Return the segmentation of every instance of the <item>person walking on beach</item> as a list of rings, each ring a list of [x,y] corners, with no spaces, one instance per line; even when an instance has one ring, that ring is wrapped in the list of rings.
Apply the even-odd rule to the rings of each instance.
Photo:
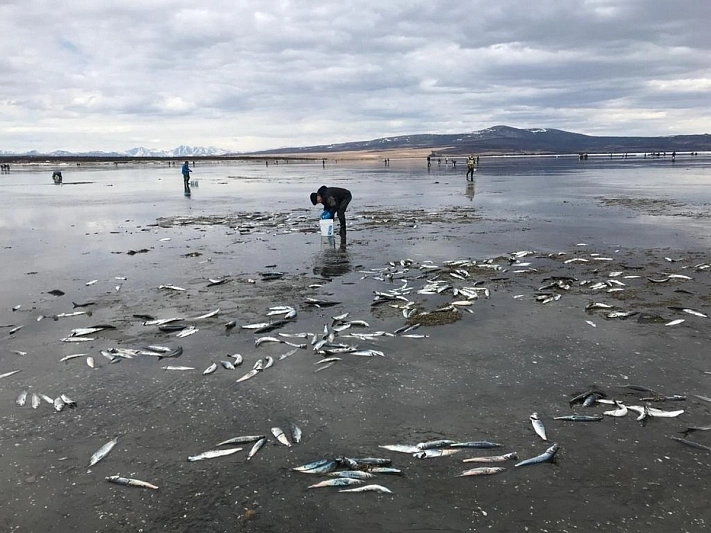
[[[345,188],[321,186],[317,191],[310,194],[310,198],[312,205],[322,204],[324,207],[324,212],[328,212],[333,219],[334,215],[338,216],[340,228],[339,229],[341,238],[345,240],[346,234],[346,225],[345,212],[352,198],[351,192]]]
[[[192,171],[189,166],[187,159],[182,166],[181,170],[184,182],[184,191],[186,195],[191,195],[190,184],[190,174]]]
[[[471,181],[475,180],[474,179],[475,161],[474,155],[472,154],[468,157],[467,162],[467,168],[466,179],[469,181],[471,175]]]

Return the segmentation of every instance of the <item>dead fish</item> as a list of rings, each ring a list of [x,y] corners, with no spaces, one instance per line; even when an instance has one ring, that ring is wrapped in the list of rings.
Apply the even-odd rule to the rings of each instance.
[[[167,284],[163,284],[158,287],[160,289],[165,289],[177,291],[184,291],[187,289],[178,286]]]
[[[43,400],[49,404],[52,405],[54,404],[54,400],[48,396],[42,393],[38,393],[38,396]]]
[[[627,416],[628,412],[628,408],[624,405],[619,402],[615,402],[617,409],[603,412],[604,415],[615,417],[622,417]]]
[[[235,327],[237,324],[235,320],[232,320],[224,324],[224,326],[226,329],[230,329]]]
[[[665,326],[674,326],[682,323],[686,321],[683,319],[675,319],[665,324]]]
[[[197,333],[200,330],[194,326],[188,326],[175,335],[176,337],[181,338]]]
[[[557,420],[579,422],[587,422],[600,421],[604,418],[600,415],[579,415],[575,414],[573,415],[568,415],[556,417],[552,419]]]
[[[260,439],[253,445],[248,454],[247,460],[249,460],[256,455],[257,452],[264,446],[267,441],[266,437],[263,437]]]
[[[208,375],[214,373],[217,369],[217,365],[215,362],[211,362],[213,363],[203,371],[203,375]]]
[[[537,464],[552,461],[559,448],[558,444],[554,444],[547,449],[544,453],[540,455],[520,462],[514,465],[516,467]]]
[[[404,445],[397,444],[393,445],[380,445],[377,447],[391,451],[410,454],[413,454],[421,451],[417,446],[413,445]]]
[[[219,314],[220,310],[220,307],[215,310],[196,317],[185,319],[188,320],[193,321],[205,319],[213,317]]]
[[[359,479],[350,478],[344,477],[339,477],[333,479],[325,480],[315,484],[308,486],[309,489],[318,488],[338,486],[338,487],[347,486],[359,485],[363,483],[363,481]]]
[[[195,368],[194,367],[182,366],[177,366],[167,365],[169,366],[164,366],[160,368],[167,371],[184,371],[195,370]]]
[[[602,303],[598,302],[590,302],[590,303],[586,305],[585,309],[587,310],[594,309],[611,309],[615,307],[612,305]]]
[[[485,475],[492,475],[506,471],[506,468],[500,467],[477,467],[463,472],[456,477],[474,476]]]
[[[31,399],[31,404],[34,409],[38,408],[41,402],[41,400],[39,396],[35,393],[33,393]]]
[[[660,418],[671,418],[676,417],[684,413],[686,411],[684,410],[667,411],[651,407],[647,407],[647,414],[650,416]]]
[[[711,446],[707,446],[690,440],[678,437],[670,437],[674,440],[681,443],[685,444],[689,446],[708,451],[711,451]]]
[[[426,449],[412,454],[413,457],[422,459],[447,456],[459,453],[461,449],[438,448],[436,449]]]
[[[295,423],[291,423],[291,429],[292,439],[294,443],[300,443],[302,439],[302,431],[300,427]]]
[[[516,452],[513,452],[502,455],[494,456],[485,456],[463,459],[462,462],[487,463],[504,462],[510,460],[514,460],[518,459],[518,455]]]
[[[230,438],[215,445],[220,446],[231,444],[238,444],[249,443],[257,441],[264,438],[264,435],[252,435],[248,436],[241,436]]]
[[[466,448],[489,449],[503,447],[503,444],[487,441],[469,441],[465,442],[455,442],[449,445],[449,447],[454,448]]]
[[[115,484],[126,486],[145,488],[156,490],[159,488],[154,485],[144,481],[128,478],[126,478],[116,475],[113,476],[109,476],[105,478],[108,481]]]
[[[15,374],[20,372],[22,370],[15,370],[6,373],[0,374],[0,379],[11,376]]]
[[[65,404],[64,400],[60,397],[58,397],[54,399],[53,404],[54,409],[58,412],[60,412],[64,409],[65,405]]]
[[[56,296],[61,296],[65,294],[65,292],[61,290],[57,289],[53,289],[53,290],[48,291],[48,294]]]
[[[543,424],[540,420],[538,414],[535,412],[531,414],[529,418],[535,432],[542,440],[547,441],[546,433],[545,428]]]
[[[96,340],[96,338],[90,337],[67,337],[60,340],[63,342],[71,343],[86,342],[91,342]]]
[[[116,437],[105,444],[94,453],[90,458],[89,467],[93,466],[107,456],[108,454],[113,448],[117,444],[118,437]]]
[[[272,337],[268,336],[266,337],[262,337],[258,338],[255,342],[255,347],[259,347],[261,344],[269,342],[283,343],[284,341],[275,337]]]
[[[271,431],[275,438],[282,444],[288,447],[292,446],[282,429],[278,427],[272,427]]]
[[[208,282],[207,287],[209,287],[214,286],[226,283],[228,281],[230,281],[226,278],[220,279],[214,279],[210,278],[208,279],[209,283]]]
[[[89,356],[86,358],[86,362],[89,367],[93,369],[96,368],[95,365],[95,361],[93,357],[94,356]]]
[[[23,406],[26,404],[27,396],[28,395],[27,391],[21,391],[17,396],[15,400],[15,403],[19,406]]]
[[[78,354],[73,354],[65,356],[59,360],[61,361],[59,362],[64,362],[72,359],[81,357],[89,355],[85,353],[80,353]]]
[[[212,450],[188,457],[188,461],[193,462],[202,460],[215,458],[229,455],[233,454],[242,450],[242,448],[232,448],[228,449]]]
[[[10,335],[12,335],[23,328],[24,326],[21,325],[11,329],[8,333]]]
[[[243,356],[240,354],[235,354],[227,356],[235,359],[234,363],[235,367],[240,366],[243,362]]]
[[[73,400],[65,394],[61,394],[60,397],[67,407],[72,408],[78,407],[77,406],[77,402]]]
[[[393,493],[389,489],[383,486],[375,484],[371,484],[373,485],[368,485],[360,487],[349,489],[342,489],[338,492],[370,492],[389,493]]]
[[[225,360],[221,360],[220,363],[221,364],[223,368],[230,370],[235,370],[236,368],[234,364],[230,361]]]

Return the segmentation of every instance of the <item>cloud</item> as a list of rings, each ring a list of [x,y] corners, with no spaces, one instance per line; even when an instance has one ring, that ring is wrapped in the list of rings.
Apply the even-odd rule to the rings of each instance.
[[[238,1],[132,0],[110,3],[80,0],[52,3],[41,0],[6,0],[0,4],[0,41],[7,52],[0,59],[0,150],[123,150],[159,139],[163,149],[185,144],[241,151],[368,139],[405,134],[467,132],[502,123],[517,127],[553,127],[581,133],[615,135],[661,135],[705,132],[711,120],[707,97],[711,76],[708,60],[711,38],[706,26],[711,17],[711,3],[686,0],[670,3],[665,0],[517,0],[452,2],[441,0],[369,0],[330,2],[319,0]]]

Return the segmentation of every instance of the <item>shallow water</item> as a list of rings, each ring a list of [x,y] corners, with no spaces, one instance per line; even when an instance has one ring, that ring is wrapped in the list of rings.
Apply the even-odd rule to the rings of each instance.
[[[464,181],[464,169],[425,168],[421,161],[392,159],[390,167],[358,161],[320,164],[197,164],[192,197],[183,197],[179,169],[156,165],[63,168],[64,186],[51,184],[52,167],[19,168],[0,178],[0,190],[7,204],[0,218],[5,269],[0,325],[23,325],[15,335],[1,329],[0,373],[20,368],[23,372],[0,380],[2,528],[11,531],[408,531],[530,530],[565,531],[705,531],[711,518],[704,494],[710,455],[670,440],[688,425],[709,424],[711,405],[690,395],[711,396],[708,320],[668,309],[678,305],[709,312],[711,272],[693,267],[711,260],[707,230],[711,161],[701,156],[677,161],[632,159],[520,158],[482,159],[472,190]],[[231,318],[242,324],[265,321],[268,306],[288,303],[299,307],[297,321],[279,331],[316,333],[343,311],[370,324],[364,331],[394,331],[405,323],[400,309],[370,305],[374,293],[407,284],[419,289],[429,277],[417,265],[467,257],[501,264],[497,272],[473,270],[473,281],[491,289],[491,298],[478,300],[453,324],[420,328],[427,339],[384,337],[359,345],[384,351],[385,357],[348,359],[314,374],[319,356],[302,349],[242,385],[234,383],[259,357],[284,355],[290,348],[279,343],[255,347],[252,332],[222,326]],[[514,469],[487,478],[455,478],[464,468],[458,456],[424,460],[381,450],[378,444],[413,443],[436,438],[498,441],[524,458],[539,454],[549,445],[534,435],[527,417],[535,410],[543,417],[551,439],[562,445],[557,463]],[[619,400],[639,401],[626,384],[644,385],[664,393],[690,396],[679,419],[654,419],[644,426],[631,417],[581,425],[552,421],[552,416],[570,413],[569,397],[595,385]],[[288,471],[289,467],[334,455],[391,457],[405,476],[375,478],[395,494],[341,494],[329,489],[305,489],[322,478]],[[297,421],[305,440],[289,449],[272,442],[248,463],[243,454],[191,464],[185,459],[235,435],[261,433]],[[321,184],[346,186],[354,192],[345,250],[317,234],[318,208],[310,205],[307,195]],[[575,285],[557,301],[543,305],[532,298],[550,275],[602,280],[613,269],[642,276],[626,281],[625,298]],[[199,332],[182,340],[144,325],[134,314],[192,317],[220,307],[220,317],[198,323]],[[168,362],[145,357],[110,365],[98,352],[109,347],[137,348],[150,344],[183,345],[184,356]],[[70,395],[80,406],[57,414],[44,402],[38,409],[13,404],[20,390]],[[612,319],[583,309],[591,299],[660,316],[660,324]],[[59,343],[72,329],[99,323],[117,325],[88,343]],[[201,376],[210,362],[238,352],[246,359],[241,369]],[[159,484],[157,492],[111,485],[102,478],[115,473]],[[516,250],[532,250],[532,272],[516,274],[504,256]],[[37,320],[37,316],[72,312],[71,302],[95,301],[91,316]],[[117,434],[120,442],[107,458],[88,471],[90,455]],[[408,295],[428,311],[451,302],[451,294],[425,296]],[[59,364],[62,355],[91,352],[100,368],[91,370],[81,358]],[[647,282],[673,272],[694,278],[678,284]],[[316,308],[305,305],[306,296],[341,302],[333,307]],[[167,364],[195,366],[194,372],[174,373],[160,369]],[[262,282],[260,272],[283,271],[283,281]],[[379,280],[374,270],[389,267],[395,280]],[[689,437],[710,446],[709,435],[699,432]],[[231,282],[208,288],[209,279],[228,278]],[[663,324],[680,316],[687,320],[677,328]],[[188,224],[156,222],[186,216]],[[411,270],[399,266],[406,257],[416,262]],[[157,289],[170,282],[187,291]],[[572,257],[587,258],[590,263],[563,263]],[[48,295],[50,289],[63,289],[65,296]],[[596,261],[592,252],[613,259]]]

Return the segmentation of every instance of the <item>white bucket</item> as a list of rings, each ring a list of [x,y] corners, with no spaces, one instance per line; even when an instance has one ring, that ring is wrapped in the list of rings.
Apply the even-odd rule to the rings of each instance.
[[[320,219],[320,224],[321,236],[325,237],[329,237],[333,236],[333,232],[334,224],[333,219]]]

